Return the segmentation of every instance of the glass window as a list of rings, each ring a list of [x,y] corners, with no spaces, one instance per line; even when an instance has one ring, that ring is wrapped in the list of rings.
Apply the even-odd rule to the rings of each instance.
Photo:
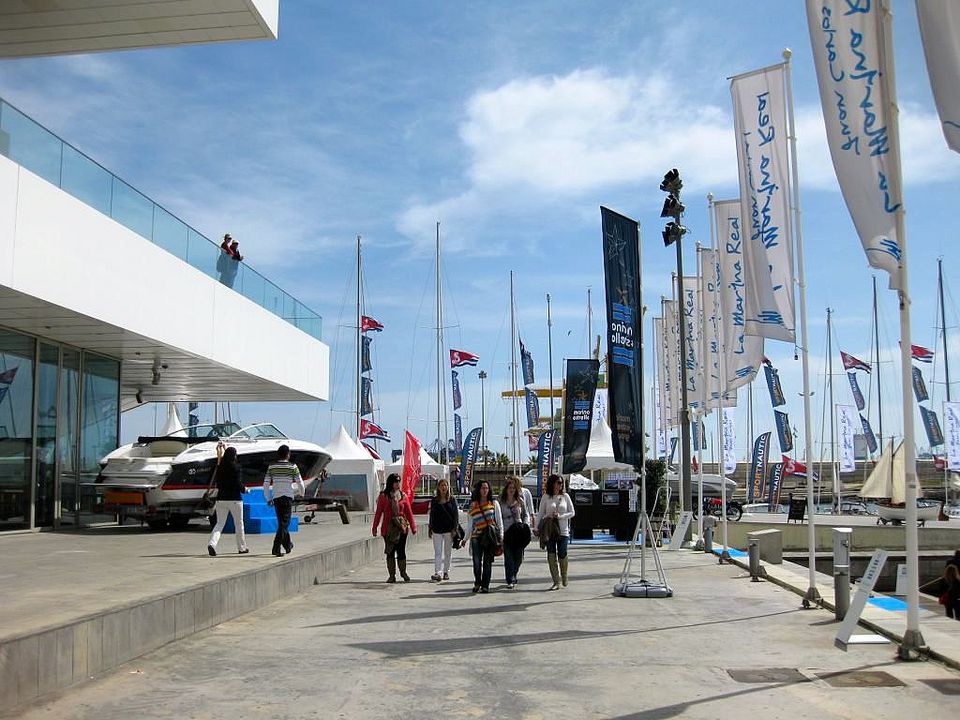
[[[37,468],[34,527],[49,527],[53,525],[55,512],[57,412],[57,391],[59,356],[59,346],[41,343],[37,379],[37,423],[35,432]]]
[[[242,285],[239,289],[243,295],[257,304],[262,306],[265,292],[265,280],[262,276],[247,265],[240,263],[240,274]]]
[[[146,239],[152,239],[153,223],[153,203],[145,196],[118,178],[113,177],[112,202],[110,215],[118,222]]]
[[[47,130],[8,104],[3,103],[0,115],[0,128],[9,135],[8,146],[8,158],[55,185],[60,186],[62,142]]]
[[[63,145],[62,172],[62,189],[75,197],[106,215],[110,215],[113,176],[87,157],[68,145]]]
[[[30,527],[31,468],[33,413],[34,339],[8,331],[0,330],[0,530]]]
[[[60,525],[76,525],[79,509],[78,501],[79,495],[77,468],[79,401],[79,385],[80,351],[64,347],[60,378],[60,388],[58,416],[60,421],[57,440],[57,457],[60,481]]]
[[[100,515],[100,499],[94,489],[88,485],[96,479],[100,469],[100,459],[118,447],[119,391],[119,361],[90,353],[84,352],[83,357],[82,394],[80,446],[80,506],[81,522],[85,523],[109,520],[113,517]]]
[[[219,279],[222,268],[221,258],[228,260],[235,266],[236,262],[227,256],[219,247],[192,229],[188,229],[187,262],[207,275],[215,279]]]
[[[186,261],[187,257],[188,227],[181,221],[162,208],[154,205],[153,233],[152,238],[153,242],[179,258]]]

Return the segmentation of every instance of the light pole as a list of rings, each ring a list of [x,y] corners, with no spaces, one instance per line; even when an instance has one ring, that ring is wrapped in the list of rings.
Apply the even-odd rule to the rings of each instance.
[[[485,432],[485,411],[484,388],[484,382],[487,377],[487,373],[483,370],[480,370],[478,374],[481,384],[481,451],[483,458],[484,470],[487,466],[486,439]]]

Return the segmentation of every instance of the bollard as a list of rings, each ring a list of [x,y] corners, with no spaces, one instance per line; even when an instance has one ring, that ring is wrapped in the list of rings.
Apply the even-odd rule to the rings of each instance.
[[[848,610],[850,599],[850,568],[846,565],[838,565],[834,567],[834,591],[835,619],[842,622]]]
[[[703,547],[705,553],[712,554],[713,550],[713,527],[704,527],[704,536]]]
[[[749,570],[752,582],[758,582],[761,570],[760,566],[759,545],[759,541],[754,538],[750,538],[748,547],[749,561]]]

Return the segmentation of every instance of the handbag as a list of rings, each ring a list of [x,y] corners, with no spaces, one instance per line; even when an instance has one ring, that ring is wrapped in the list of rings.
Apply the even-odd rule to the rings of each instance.
[[[498,531],[496,525],[491,523],[484,528],[478,540],[481,548],[488,551],[493,551],[496,555],[496,549],[500,546],[502,554],[502,548]]]
[[[460,549],[464,546],[465,532],[462,526],[458,523],[454,530],[451,532],[452,546],[455,549]]]
[[[528,546],[532,538],[532,533],[530,528],[526,523],[520,522],[516,522],[507,529],[504,538],[504,543],[509,545],[513,548],[522,550]]]

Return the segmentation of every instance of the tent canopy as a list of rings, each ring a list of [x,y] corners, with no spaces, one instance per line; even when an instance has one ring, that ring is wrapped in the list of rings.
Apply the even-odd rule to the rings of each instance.
[[[426,475],[430,475],[439,478],[448,478],[448,466],[438,463],[421,447],[420,450],[421,474]],[[403,468],[403,455],[398,457],[397,461],[386,466],[385,471],[388,475],[392,473],[402,474]]]
[[[586,464],[583,470],[633,470],[633,466],[627,463],[617,462],[614,458],[612,443],[612,433],[605,419],[593,424],[586,456]]]
[[[328,451],[334,460],[363,460],[372,462],[374,460],[368,451],[348,434],[344,427],[341,425],[338,431],[325,446]]]

